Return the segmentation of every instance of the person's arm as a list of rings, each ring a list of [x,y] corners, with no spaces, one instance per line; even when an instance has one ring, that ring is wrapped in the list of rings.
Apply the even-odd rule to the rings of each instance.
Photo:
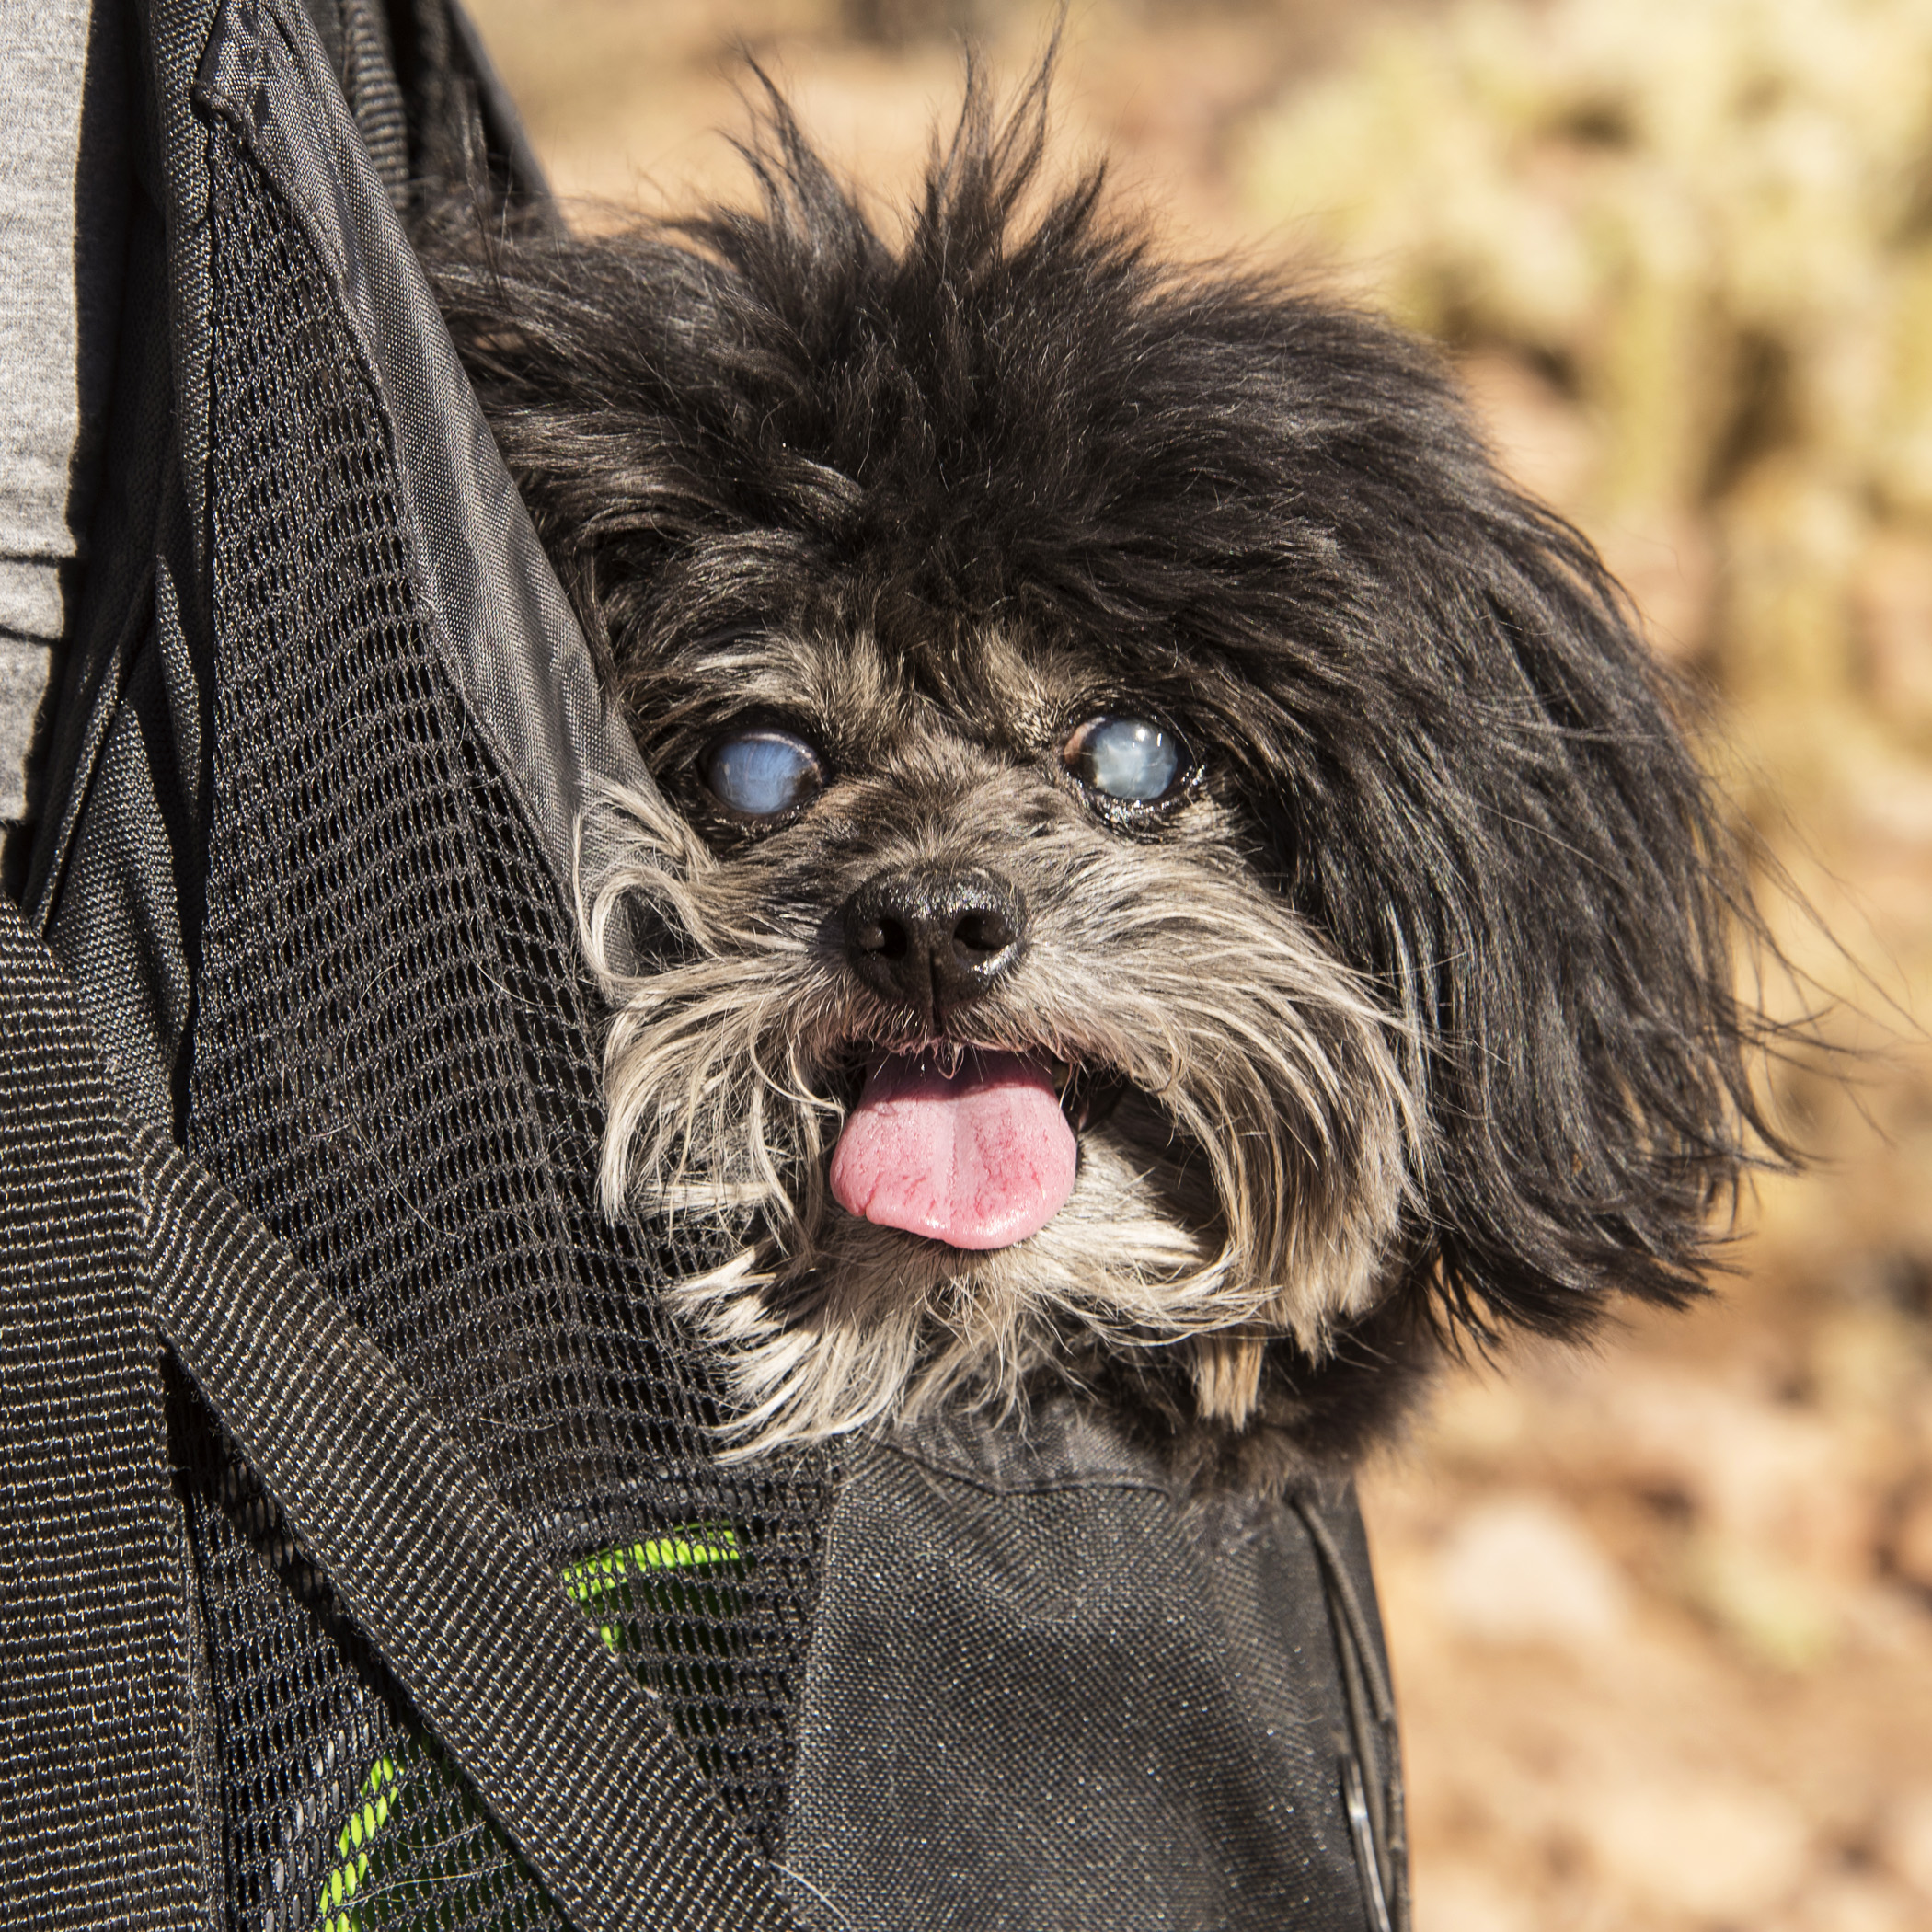
[[[32,766],[55,661],[73,621],[98,480],[101,438],[118,328],[125,243],[129,99],[122,9],[114,0],[26,0],[0,10],[0,818],[9,834],[32,815],[36,802]]]

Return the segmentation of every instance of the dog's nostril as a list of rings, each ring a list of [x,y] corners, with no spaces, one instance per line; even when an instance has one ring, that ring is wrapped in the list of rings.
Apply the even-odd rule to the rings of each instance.
[[[855,937],[860,950],[890,961],[903,960],[910,950],[911,939],[905,925],[896,918],[883,916],[862,924]]]
[[[978,955],[983,960],[990,958],[1014,944],[1018,936],[1011,921],[999,909],[970,910],[958,920],[952,935],[956,949],[971,955]]]

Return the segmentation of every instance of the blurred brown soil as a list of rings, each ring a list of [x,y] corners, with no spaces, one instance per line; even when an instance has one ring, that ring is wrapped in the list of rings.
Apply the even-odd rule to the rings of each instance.
[[[1867,1050],[1856,1094],[1801,1068],[1782,1080],[1782,1102],[1824,1163],[1807,1178],[1762,1179],[1719,1296],[1685,1317],[1639,1317],[1589,1355],[1529,1351],[1449,1380],[1431,1418],[1364,1480],[1405,1724],[1420,1932],[1748,1928],[1753,1932],[1900,1932],[1932,1926],[1932,1074],[1919,1026],[1932,1014],[1932,536],[1887,530],[1855,567],[1856,659],[1825,682],[1748,683],[1732,693],[1724,769],[1821,916],[1777,915],[1797,962],[1852,1005],[1827,1030]],[[718,132],[746,129],[744,49],[777,75],[818,143],[891,217],[960,88],[956,16],[921,0],[479,0],[475,8],[559,188],[591,224],[745,190],[742,166]],[[1068,156],[1112,155],[1118,190],[1156,207],[1178,253],[1282,259],[1294,239],[1244,202],[1234,163],[1246,118],[1351,54],[1364,19],[1404,10],[1294,0],[1202,8],[1093,0],[1066,22],[1056,101]],[[1601,428],[1527,362],[1493,350],[1465,356],[1465,381],[1505,460],[1527,485],[1580,517],[1637,595],[1661,647],[1702,668],[1714,600],[1736,588],[1717,527],[1699,513],[1627,529],[1587,515]],[[1051,30],[1044,8],[983,6],[968,24],[1003,83],[1022,75]]]
[[[737,199],[747,191],[745,169],[726,138],[745,133],[756,85],[746,57],[777,80],[822,151],[868,190],[885,220],[906,203],[937,128],[958,110],[967,40],[1008,86],[1029,71],[1053,37],[1054,9],[1032,5],[948,5],[945,0],[487,0],[473,9],[529,123],[556,188],[592,225],[636,210],[678,210],[700,196]],[[1164,214],[1190,255],[1247,246],[1257,239],[1224,164],[1223,139],[1242,115],[1335,55],[1366,22],[1414,0],[1296,0],[1265,12],[1154,3],[1127,10],[1107,3],[1073,8],[1061,29],[1056,118],[1068,161],[1107,156],[1118,186]],[[882,12],[891,32],[861,39],[854,26]]]

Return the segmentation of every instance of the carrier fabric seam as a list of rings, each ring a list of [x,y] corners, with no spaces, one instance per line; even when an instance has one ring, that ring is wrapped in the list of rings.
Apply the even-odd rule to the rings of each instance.
[[[272,166],[248,117],[213,84],[200,84],[196,101],[224,128],[311,251],[322,279],[329,284],[335,316],[344,330],[377,419],[403,512],[398,519],[408,583],[436,667],[532,840],[560,903],[569,906],[567,881],[558,875],[556,856],[544,814],[527,796],[525,768],[490,719],[467,672],[466,655],[452,639],[444,596],[421,551],[420,490],[413,465],[401,446],[389,397],[390,383],[359,306],[339,299],[343,271],[332,259],[341,238],[328,234],[301,196],[289,193],[281,170]]]
[[[1317,1554],[1333,1619],[1338,1652],[1344,1642],[1353,1653],[1355,1671],[1368,1694],[1371,1716],[1380,1732],[1378,1763],[1368,1765],[1378,1773],[1386,1813],[1383,1829],[1374,1834],[1389,1868],[1380,1878],[1383,1908],[1395,1932],[1409,1932],[1411,1922],[1408,1884],[1408,1853],[1396,1710],[1392,1687],[1353,1580],[1321,1512],[1306,1494],[1297,1493],[1289,1498]],[[1351,1747],[1358,1758],[1369,1756],[1347,1658],[1338,1655],[1351,1729]]]
[[[995,1498],[1056,1495],[1105,1490],[1155,1495],[1173,1500],[1173,1487],[1152,1480],[1107,1471],[1090,1476],[1074,1474],[1008,1485],[925,1455],[903,1443],[881,1440],[876,1444],[883,1452],[914,1466],[928,1478],[937,1478]]]
[[[147,1211],[150,1267],[157,1323],[438,1738],[579,1932],[794,1932],[770,1869],[742,1837],[666,1723],[525,1542],[463,1455],[386,1361],[267,1229],[154,1128],[139,1128],[132,1142]]]
[[[301,150],[339,133],[314,90],[326,83],[344,120],[348,114],[307,16],[296,0],[222,0],[195,86],[197,106],[223,123],[284,205],[316,257],[365,378],[389,443],[408,528],[420,531],[425,495],[435,500],[462,466],[449,452],[406,451],[395,407],[396,361],[420,348],[451,381],[462,383],[469,424],[485,443],[504,488],[514,494],[445,332],[435,345],[400,343],[408,320],[380,314],[351,185],[339,171],[368,167],[356,134],[354,153],[336,153],[322,169],[331,199],[316,207],[316,180],[305,178]],[[525,562],[545,578],[541,586],[508,573],[530,622],[553,654],[540,673],[546,682],[581,675],[597,715],[581,745],[561,713],[542,760],[558,782],[541,787],[528,745],[512,742],[494,720],[482,664],[499,647],[479,647],[470,631],[489,628],[470,593],[500,591],[482,578],[454,592],[438,562],[413,536],[408,546],[411,582],[422,603],[432,649],[468,720],[527,824],[560,894],[570,891],[572,827],[594,795],[615,784],[652,784],[618,713],[597,694],[581,627],[519,505],[531,552]],[[370,217],[408,249],[385,194]],[[284,111],[291,92],[309,108],[307,125]],[[460,539],[467,543],[485,534],[465,527]],[[447,477],[423,477],[447,463]]]

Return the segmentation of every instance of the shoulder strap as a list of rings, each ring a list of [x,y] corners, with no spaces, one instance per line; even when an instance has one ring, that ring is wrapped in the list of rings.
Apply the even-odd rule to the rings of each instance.
[[[463,1454],[394,1368],[260,1222],[151,1126],[132,1135],[136,1169],[148,1205],[147,1245],[154,1312],[162,1331],[426,1720],[579,1932],[786,1932],[791,1924],[766,1866],[741,1835],[662,1718],[573,1606]]]
[[[143,1213],[99,1057],[59,967],[0,896],[0,1921],[18,1926],[182,1931],[205,1926],[190,1720],[189,1635],[182,1524],[168,1484],[160,1348],[138,1294]]]
[[[12,1490],[0,1512],[0,1663],[8,1726],[0,1775],[0,1897],[20,1903],[9,1923],[171,1927],[200,1924],[179,1533],[167,1485],[158,1351],[136,1292],[144,1270],[152,1317],[430,1726],[579,1932],[792,1932],[770,1869],[742,1836],[644,1691],[605,1649],[443,1429],[385,1358],[266,1227],[152,1126],[125,1138],[72,992],[50,953],[0,904],[0,1412]],[[131,1872],[144,1898],[127,1905]]]

